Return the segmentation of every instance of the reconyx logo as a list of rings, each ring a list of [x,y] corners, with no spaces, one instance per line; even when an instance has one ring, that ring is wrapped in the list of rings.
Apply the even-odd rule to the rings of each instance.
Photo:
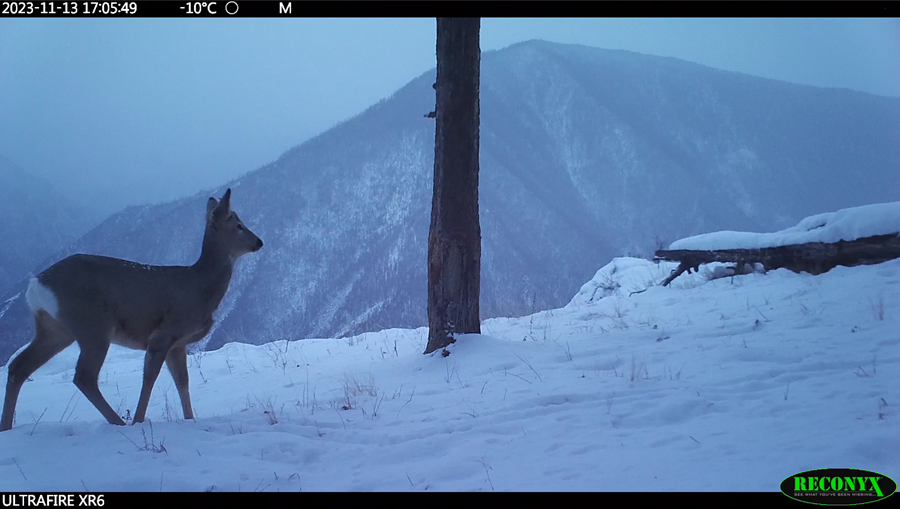
[[[877,473],[864,470],[852,469],[819,469],[799,473],[789,477],[781,483],[781,491],[789,497],[799,501],[820,505],[833,506],[848,506],[876,502],[889,496],[896,491],[897,485],[891,478]]]

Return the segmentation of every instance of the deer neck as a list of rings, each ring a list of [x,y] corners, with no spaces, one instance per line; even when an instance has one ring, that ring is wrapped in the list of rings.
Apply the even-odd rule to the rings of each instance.
[[[207,232],[204,238],[201,254],[198,260],[192,267],[199,277],[202,296],[209,299],[209,303],[213,311],[217,307],[227,290],[232,276],[234,261],[225,247],[216,242],[215,237]]]

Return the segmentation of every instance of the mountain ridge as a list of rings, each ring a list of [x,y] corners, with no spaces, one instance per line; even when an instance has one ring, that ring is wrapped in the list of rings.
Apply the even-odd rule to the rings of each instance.
[[[898,199],[900,156],[893,147],[900,146],[900,100],[857,92],[815,88],[713,69],[700,64],[628,52],[542,42],[518,44],[482,55],[480,212],[482,227],[482,317],[517,316],[565,304],[604,262],[618,255],[650,255],[657,237],[678,238],[715,230],[766,231],[780,229],[816,212]],[[276,160],[208,193],[115,215],[58,255],[84,251],[157,264],[191,264],[199,254],[206,197],[232,187],[234,208],[267,245],[263,250],[241,260],[206,347],[214,349],[229,341],[261,343],[272,339],[339,336],[390,327],[413,327],[425,324],[425,266],[434,154],[434,123],[423,115],[434,108],[434,68],[357,115],[286,151]],[[20,298],[0,320],[0,359],[29,339],[27,313]]]
[[[69,200],[48,180],[30,174],[5,156],[0,155],[0,234],[5,248],[0,251],[0,296],[6,291],[33,267],[35,260],[42,259],[61,249],[84,234],[99,218],[93,217],[88,211]]]

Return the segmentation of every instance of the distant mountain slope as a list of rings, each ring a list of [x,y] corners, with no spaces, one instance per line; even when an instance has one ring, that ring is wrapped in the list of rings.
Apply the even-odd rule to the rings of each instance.
[[[92,217],[87,217],[85,211],[60,194],[49,182],[29,174],[0,155],[0,296],[45,258],[65,247],[85,233],[92,224]]]
[[[713,69],[675,59],[534,41],[482,55],[480,203],[483,241],[482,317],[509,316],[562,306],[605,261],[622,254],[650,254],[658,236],[664,241],[714,230],[773,231],[814,213],[900,198],[900,99],[791,84]],[[261,343],[275,339],[337,336],[388,327],[411,327],[425,324],[426,251],[433,170],[434,122],[422,116],[434,108],[433,69],[356,117],[291,150],[276,161],[232,182],[234,208],[265,242],[264,250],[242,259],[219,314],[221,321],[207,345],[211,349],[230,341]],[[159,264],[191,264],[199,254],[205,200],[211,193],[201,193],[191,198],[161,205],[126,209],[65,250],[99,253]],[[31,332],[23,301],[19,297],[0,321],[0,360],[29,339]],[[23,281],[6,298],[25,287]]]

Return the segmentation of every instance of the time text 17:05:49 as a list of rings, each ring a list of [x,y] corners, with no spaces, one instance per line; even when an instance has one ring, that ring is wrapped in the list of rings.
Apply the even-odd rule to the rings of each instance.
[[[5,15],[45,16],[62,15],[135,15],[137,11],[137,2],[76,1],[61,2],[51,1],[34,2],[30,1],[20,2],[13,2],[1,1],[0,6],[0,14]]]

